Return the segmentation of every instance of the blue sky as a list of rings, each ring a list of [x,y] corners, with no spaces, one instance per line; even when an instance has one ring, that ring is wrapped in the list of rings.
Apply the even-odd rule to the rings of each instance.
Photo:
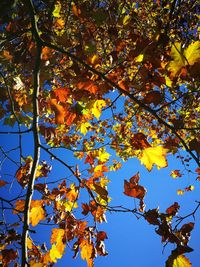
[[[146,187],[148,191],[145,198],[146,210],[159,207],[161,212],[163,212],[176,201],[181,205],[180,214],[185,215],[191,212],[196,207],[195,200],[199,200],[199,186],[198,182],[194,182],[194,176],[189,177],[185,176],[178,179],[174,179],[169,175],[171,170],[177,169],[181,170],[182,166],[175,161],[173,156],[168,156],[168,168],[158,170],[155,166],[150,173],[140,163],[138,159],[131,159],[123,165],[122,169],[116,172],[110,172],[107,176],[111,181],[108,186],[109,195],[113,198],[109,205],[122,205],[133,209],[139,202],[123,194],[123,187],[124,179],[128,179],[139,171],[140,173],[140,184]],[[107,219],[107,223],[99,224],[98,229],[107,232],[108,238],[105,242],[108,256],[95,258],[95,267],[106,266],[121,267],[122,265],[128,267],[136,266],[140,267],[159,266],[164,266],[166,260],[169,255],[171,250],[175,248],[174,245],[168,244],[162,254],[163,246],[160,236],[155,233],[155,227],[149,224],[141,218],[137,219],[133,214],[111,213],[106,214]],[[193,267],[198,267],[200,258],[200,237],[199,233],[200,229],[200,215],[197,211],[195,229],[193,230],[189,244],[195,251],[187,255],[193,263]],[[65,256],[55,264],[59,267],[66,266],[87,266],[86,262],[81,260],[79,255],[74,261],[69,248],[67,247]],[[53,165],[55,164],[49,177],[48,182],[52,181],[58,178],[63,178],[69,175],[68,171],[58,163],[54,161]],[[51,230],[51,226],[38,226],[38,233],[32,236],[34,239],[38,236],[41,241],[48,240]],[[13,173],[15,166],[7,160],[5,160],[1,169],[2,179],[11,179],[3,175],[6,173]],[[17,136],[8,135],[1,138],[1,146],[7,144],[8,149],[14,146]],[[180,188],[184,188],[190,184],[195,184],[195,191],[186,193],[182,196],[177,195],[176,190]],[[16,193],[16,182],[15,180],[8,196],[3,187],[0,192],[1,196],[11,199]],[[74,160],[71,152],[60,152],[56,152],[69,163],[73,164]],[[30,151],[31,145],[30,135],[25,138],[25,151]],[[183,222],[193,221],[192,216]],[[47,157],[42,151],[41,159]],[[191,168],[195,169],[195,165],[191,165]],[[6,214],[7,218],[13,218]],[[14,157],[14,153],[9,155]],[[43,177],[40,182],[44,181]]]

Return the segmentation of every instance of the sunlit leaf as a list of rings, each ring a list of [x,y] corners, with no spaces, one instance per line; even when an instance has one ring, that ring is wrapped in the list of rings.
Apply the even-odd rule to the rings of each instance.
[[[52,14],[55,18],[59,18],[60,17],[61,5],[60,1],[57,1],[56,3],[53,11]]]
[[[169,64],[168,67],[168,69],[171,73],[172,77],[176,76],[181,70],[182,68],[188,65],[192,65],[200,60],[200,41],[194,41],[196,42],[192,42],[186,49],[182,49],[181,44],[182,43],[177,43],[177,42],[172,45],[170,56],[171,56],[172,60]]]
[[[138,158],[140,159],[141,163],[145,165],[146,169],[147,167],[148,171],[151,171],[152,169],[154,164],[158,166],[157,167],[158,169],[163,168],[168,166],[167,160],[166,159],[166,155],[168,150],[164,148],[161,146],[157,146],[155,147],[150,147],[143,149]]]
[[[30,224],[31,222],[32,226],[36,226],[41,220],[45,220],[46,216],[46,213],[42,205],[43,203],[43,201],[34,201],[34,199],[31,203],[30,217]]]
[[[83,122],[85,123],[81,123],[80,128],[80,132],[85,135],[86,135],[86,134],[91,126],[93,126],[88,122]]]
[[[173,256],[175,255],[171,255],[168,259],[166,263],[166,267],[191,267],[192,265],[189,260],[185,255],[179,255],[176,257]]]
[[[87,261],[87,265],[88,267],[92,267],[94,266],[93,262],[93,258],[95,257],[94,247],[93,244],[88,241],[89,240],[84,239],[81,243],[80,245],[81,251],[81,255],[82,259]]]
[[[101,115],[102,109],[103,108],[107,105],[106,104],[105,100],[96,100],[91,111],[92,111],[92,114],[98,119],[99,119]]]
[[[3,180],[0,180],[0,187],[2,187],[6,185],[7,184],[9,183]]]

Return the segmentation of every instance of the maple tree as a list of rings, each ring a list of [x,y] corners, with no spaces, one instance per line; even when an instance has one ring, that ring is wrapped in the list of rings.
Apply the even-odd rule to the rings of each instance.
[[[64,254],[68,243],[76,258],[80,250],[81,258],[87,262],[88,267],[94,266],[94,259],[98,256],[107,256],[105,242],[108,234],[104,231],[99,231],[97,225],[106,222],[106,212],[130,213],[154,226],[164,245],[171,243],[176,247],[166,261],[167,267],[192,266],[185,253],[194,251],[188,244],[192,230],[195,226],[193,218],[200,207],[198,200],[195,210],[184,216],[179,215],[180,204],[176,201],[162,212],[156,206],[153,210],[145,206],[145,197],[148,193],[140,180],[140,175],[136,168],[128,182],[124,176],[124,188],[119,188],[119,192],[138,201],[134,209],[123,206],[113,206],[108,188],[110,171],[117,171],[131,158],[137,158],[150,173],[155,166],[159,169],[168,167],[168,155],[172,155],[174,159],[180,163],[181,170],[175,169],[168,173],[174,178],[178,178],[191,175],[198,184],[200,172],[200,111],[199,100],[200,96],[199,83],[200,54],[198,1],[153,0],[141,1],[125,0],[97,1],[93,0],[73,1],[24,0],[19,1],[2,1],[1,15],[0,86],[0,100],[1,136],[8,135],[13,139],[12,147],[6,143],[1,145],[2,163],[6,158],[9,171],[13,170],[11,177],[2,171],[0,186],[7,193],[6,197],[0,197],[2,214],[11,211],[12,223],[6,221],[6,217],[2,216],[1,251],[0,258],[3,266],[53,266]],[[35,240],[34,235],[37,231],[37,226],[52,226],[49,240]],[[49,178],[56,162],[66,168],[66,177]],[[194,189],[193,182],[184,188],[178,189],[177,194],[181,195]],[[12,186],[15,187],[15,195],[8,197]],[[184,150],[184,157],[179,153]]]

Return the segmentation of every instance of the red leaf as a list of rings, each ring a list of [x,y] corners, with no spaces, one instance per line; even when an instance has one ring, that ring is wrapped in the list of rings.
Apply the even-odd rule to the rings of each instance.
[[[65,103],[68,99],[69,93],[70,93],[68,88],[66,87],[62,87],[64,88],[58,88],[53,91],[53,93],[58,100],[59,101],[63,103]]]
[[[96,94],[99,89],[97,85],[92,81],[88,79],[88,80],[78,82],[77,87],[79,90],[84,90],[88,91],[93,94]]]
[[[174,204],[167,208],[166,213],[169,215],[175,216],[177,213],[180,207],[178,203],[176,202],[174,202]]]
[[[148,94],[144,97],[143,102],[146,104],[154,104],[154,106],[156,106],[161,103],[162,99],[163,98],[161,93],[158,91],[154,91],[147,93]]]
[[[146,193],[146,189],[143,186],[139,185],[138,184],[140,177],[138,172],[137,174],[130,178],[129,182],[126,180],[124,180],[124,194],[128,196],[140,199],[140,211],[143,211],[145,206],[143,200]]]

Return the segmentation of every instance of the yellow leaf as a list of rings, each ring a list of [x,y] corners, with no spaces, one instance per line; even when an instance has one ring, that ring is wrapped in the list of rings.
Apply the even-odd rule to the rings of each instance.
[[[178,195],[183,195],[184,193],[184,191],[180,189],[178,189],[177,192]]]
[[[97,158],[101,163],[103,163],[109,160],[110,154],[105,151],[105,149],[101,148],[103,149],[99,149],[98,153]]]
[[[33,247],[33,242],[32,241],[28,236],[27,241],[27,245],[28,249],[32,249]]]
[[[52,13],[53,17],[59,18],[60,17],[61,5],[61,4],[58,0],[55,5],[55,7]]]
[[[45,212],[43,208],[44,207],[39,206],[37,207],[33,207],[30,212],[30,224],[31,222],[32,226],[36,226],[41,220],[45,220]]]
[[[192,65],[200,60],[200,41],[197,41],[192,43],[184,50],[182,49],[181,44],[182,43],[174,43],[171,49],[170,55],[172,59],[168,66],[168,69],[171,73],[172,77],[176,76],[181,70],[181,69],[189,64],[190,65]]]
[[[174,259],[174,255],[171,255],[168,259],[166,263],[166,267],[191,267],[192,265],[187,257],[184,256],[186,255],[179,255],[175,258]]]
[[[144,56],[145,55],[141,54],[136,57],[135,58],[135,62],[142,62],[144,57]]]
[[[98,119],[100,118],[101,114],[101,112],[102,108],[106,106],[106,104],[105,100],[96,100],[94,104],[92,109],[91,110],[93,115]]]
[[[87,131],[88,133],[88,128],[92,127],[90,126],[92,125],[88,122],[84,122],[86,123],[81,123],[80,128],[80,132],[85,135],[86,135]]]
[[[74,183],[70,184],[70,189],[68,189],[68,192],[67,190],[66,195],[69,201],[73,202],[76,201],[78,194],[79,191],[78,190]]]
[[[161,146],[156,146],[158,147],[149,147],[145,149],[142,150],[142,151],[138,157],[140,159],[141,163],[145,165],[146,169],[147,167],[148,171],[151,171],[152,169],[154,164],[158,166],[157,167],[158,169],[163,168],[168,166],[167,160],[166,159],[167,149],[166,149]]]
[[[63,238],[65,233],[64,229],[54,228],[52,230],[51,241],[50,239],[51,244],[60,242],[61,239],[61,242]]]
[[[31,267],[44,267],[44,264],[42,263],[36,263],[33,259],[32,262],[31,260],[29,264],[30,266]]]
[[[123,19],[123,25],[126,26],[131,20],[131,16],[130,15],[126,15]]]
[[[57,259],[61,259],[63,254],[59,251],[56,245],[57,244],[53,244],[51,249],[50,250],[50,257],[52,262],[57,262]]]
[[[67,211],[71,212],[73,210],[71,209],[78,208],[78,206],[77,202],[67,201],[64,203],[65,209],[65,211]]]
[[[46,214],[44,209],[43,206],[43,201],[41,200],[32,200],[31,203],[30,212],[29,216],[30,222],[32,225],[32,226],[36,226],[41,220],[45,220],[45,218]]]
[[[195,63],[200,60],[200,41],[196,41],[196,42],[191,43],[184,52],[185,57],[186,57],[189,64],[189,65],[193,65]]]
[[[93,244],[88,242],[89,241],[84,239],[81,243],[80,245],[81,251],[81,255],[82,259],[87,261],[87,266],[89,267],[93,267],[94,250]]]

